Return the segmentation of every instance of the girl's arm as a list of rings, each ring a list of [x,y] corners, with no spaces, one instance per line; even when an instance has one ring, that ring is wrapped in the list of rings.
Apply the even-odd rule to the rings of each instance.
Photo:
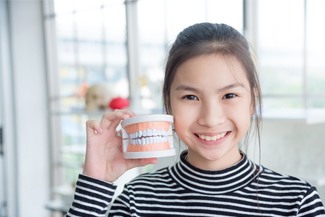
[[[122,138],[118,135],[117,128],[121,121],[122,120],[134,116],[132,112],[124,110],[116,110],[113,112],[108,112],[104,114],[101,120],[91,120],[87,121],[86,126],[87,140],[85,161],[83,175],[80,175],[76,186],[76,191],[74,196],[74,200],[67,215],[68,216],[105,216],[105,215],[112,200],[116,187],[112,183],[115,181],[127,171],[132,168],[146,165],[152,163],[156,163],[157,159],[155,158],[141,159],[126,159],[123,157],[122,144]]]
[[[99,180],[80,174],[78,180],[76,184],[76,188],[73,202],[66,216],[67,217],[77,216],[80,217],[86,217],[105,216],[107,212],[112,201],[113,196],[117,186],[116,186],[111,183],[106,182]]]

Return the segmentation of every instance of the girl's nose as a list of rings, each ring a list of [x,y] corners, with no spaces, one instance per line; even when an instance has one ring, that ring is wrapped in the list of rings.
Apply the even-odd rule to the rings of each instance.
[[[202,104],[199,117],[198,123],[203,126],[212,127],[225,123],[226,119],[226,117],[225,112],[223,108],[219,103],[210,101],[211,102],[209,102]]]

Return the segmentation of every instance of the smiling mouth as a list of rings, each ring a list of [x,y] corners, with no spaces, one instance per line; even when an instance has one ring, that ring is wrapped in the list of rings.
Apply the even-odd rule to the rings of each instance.
[[[219,140],[223,138],[231,132],[229,131],[221,133],[211,136],[209,135],[210,136],[202,134],[194,134],[198,137],[203,140],[208,141],[215,141]]]

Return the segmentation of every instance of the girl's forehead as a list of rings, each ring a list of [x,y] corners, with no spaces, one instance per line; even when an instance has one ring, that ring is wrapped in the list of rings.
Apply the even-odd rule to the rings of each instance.
[[[242,65],[234,56],[227,55],[213,54],[208,55],[203,55],[199,56],[189,59],[182,63],[176,72],[175,79],[181,81],[191,81],[199,83],[201,81],[214,82],[218,83],[227,82],[232,82],[236,81],[242,83],[247,82],[247,75],[245,69]]]

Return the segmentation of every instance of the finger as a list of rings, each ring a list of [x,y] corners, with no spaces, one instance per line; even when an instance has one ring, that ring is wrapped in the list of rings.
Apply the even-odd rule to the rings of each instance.
[[[115,130],[118,125],[119,125],[120,121],[135,115],[131,111],[123,110],[114,110],[114,112],[105,112],[103,116],[100,123],[101,128],[106,129],[111,128]]]
[[[129,162],[128,164],[128,168],[131,169],[131,168],[145,166],[151,164],[156,164],[158,160],[156,159],[158,158],[145,158],[141,159],[134,159],[127,161]]]
[[[147,159],[139,159],[139,163],[142,167],[143,166],[150,164],[156,164],[158,160],[157,158],[149,158]]]
[[[101,127],[100,128],[100,123],[98,121],[92,120],[87,120],[86,123],[87,132],[89,132],[93,134],[101,134],[103,131]]]

